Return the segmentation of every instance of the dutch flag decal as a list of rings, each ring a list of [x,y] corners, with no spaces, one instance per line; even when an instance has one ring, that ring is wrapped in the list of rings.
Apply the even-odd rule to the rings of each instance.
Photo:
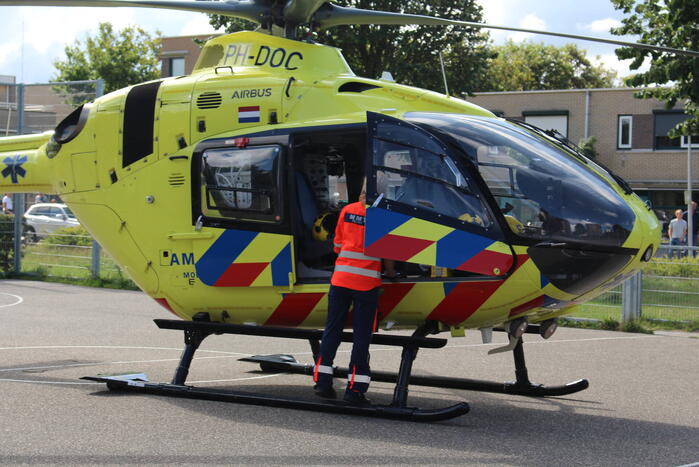
[[[260,122],[260,106],[247,106],[245,107],[238,107],[238,123],[249,123]]]

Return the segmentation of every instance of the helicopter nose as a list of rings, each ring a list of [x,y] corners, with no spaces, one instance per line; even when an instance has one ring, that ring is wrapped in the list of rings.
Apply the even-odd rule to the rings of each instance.
[[[579,296],[592,290],[614,277],[632,261],[638,250],[632,249],[619,248],[600,251],[596,248],[587,249],[579,246],[571,247],[564,243],[540,243],[529,248],[528,253],[544,277],[557,288],[569,294]]]

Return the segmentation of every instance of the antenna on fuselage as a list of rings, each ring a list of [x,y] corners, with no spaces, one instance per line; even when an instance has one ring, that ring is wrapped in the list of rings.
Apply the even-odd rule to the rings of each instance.
[[[449,96],[449,92],[447,79],[445,71],[444,63],[443,58],[441,51],[440,50],[439,55],[441,70],[442,74],[445,88],[445,92],[446,96]]]

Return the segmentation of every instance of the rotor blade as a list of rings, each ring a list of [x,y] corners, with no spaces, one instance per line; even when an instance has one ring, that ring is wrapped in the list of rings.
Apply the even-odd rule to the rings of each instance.
[[[326,0],[288,0],[283,10],[284,20],[294,24],[303,24],[308,23],[313,15]]]
[[[374,24],[397,25],[449,25],[464,26],[476,28],[495,29],[561,37],[589,41],[612,44],[622,46],[672,53],[694,57],[699,57],[699,52],[695,51],[631,42],[587,36],[553,32],[501,26],[439,18],[420,15],[387,12],[357,9],[337,6],[328,3],[320,8],[312,20],[322,29],[343,25],[363,24],[368,25]]]
[[[194,0],[74,0],[0,0],[0,6],[54,6],[77,7],[133,7],[158,8],[216,14],[244,19],[258,23],[262,21],[269,9],[255,0],[232,0],[218,1]]]

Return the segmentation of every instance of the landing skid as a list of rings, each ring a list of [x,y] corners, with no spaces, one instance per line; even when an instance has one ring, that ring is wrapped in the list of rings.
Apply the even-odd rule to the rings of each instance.
[[[233,391],[224,391],[208,388],[202,388],[136,381],[127,381],[118,377],[84,377],[80,379],[106,383],[109,390],[137,392],[156,395],[247,404],[344,414],[422,422],[442,421],[462,415],[468,412],[469,408],[466,403],[461,403],[448,407],[437,409],[423,409],[404,407],[395,407],[382,405],[356,406],[340,402],[309,401],[283,398]]]
[[[445,339],[426,338],[427,328],[418,328],[412,337],[403,336],[375,335],[372,340],[373,343],[403,347],[403,353],[399,372],[396,377],[396,385],[391,405],[380,405],[358,406],[340,402],[324,401],[311,401],[283,398],[267,395],[189,386],[185,383],[194,354],[203,340],[211,334],[239,334],[272,336],[310,340],[313,349],[317,349],[321,331],[239,325],[231,325],[206,321],[194,321],[154,320],[160,328],[184,330],[185,347],[171,383],[149,383],[143,374],[133,375],[84,377],[82,379],[106,383],[109,390],[121,390],[174,397],[210,400],[324,412],[426,422],[447,420],[467,413],[469,409],[468,403],[462,402],[447,407],[435,409],[421,409],[407,406],[408,385],[413,361],[420,347],[436,348],[443,347],[446,343]],[[352,337],[350,333],[343,333],[343,341],[351,341]]]
[[[459,378],[411,375],[409,381],[411,385],[496,393],[537,397],[552,397],[569,395],[589,388],[589,383],[586,379],[582,379],[558,386],[548,386],[532,383],[528,381],[502,383],[482,380]],[[297,374],[312,375],[314,367],[310,364],[297,362],[292,355],[262,355],[242,358],[239,360],[259,364],[262,371],[269,372],[284,372]],[[371,377],[374,382],[396,383],[398,375],[392,372],[385,372],[372,370]],[[348,368],[334,367],[334,377],[347,378]]]

